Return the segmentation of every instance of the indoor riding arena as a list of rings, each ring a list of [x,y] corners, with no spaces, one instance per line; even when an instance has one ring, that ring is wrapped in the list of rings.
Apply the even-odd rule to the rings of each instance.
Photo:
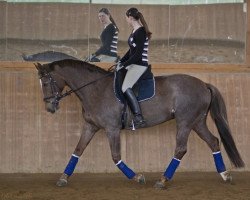
[[[167,199],[184,200],[188,199],[197,200],[250,200],[250,159],[249,155],[250,145],[250,3],[245,0],[135,0],[127,2],[120,0],[0,0],[0,196],[0,200],[118,200],[160,200]],[[154,76],[178,74],[188,74],[214,86],[219,90],[224,100],[227,111],[228,124],[236,146],[245,164],[243,168],[236,168],[227,155],[214,122],[209,113],[207,121],[208,128],[219,140],[221,151],[226,168],[232,174],[232,180],[224,182],[217,170],[211,149],[193,130],[189,136],[186,152],[172,180],[167,181],[165,189],[154,188],[155,183],[160,180],[174,155],[176,146],[177,123],[174,119],[149,128],[134,130],[121,130],[121,158],[134,172],[144,174],[146,181],[142,184],[127,178],[113,162],[109,142],[104,130],[98,131],[81,156],[74,171],[66,186],[60,187],[56,184],[65,169],[80,138],[83,125],[82,106],[78,96],[73,93],[60,101],[60,109],[53,114],[46,112],[43,92],[39,80],[38,72],[35,66],[37,62],[45,64],[46,60],[37,60],[25,61],[23,57],[48,51],[64,53],[84,61],[101,46],[100,36],[103,27],[98,18],[98,13],[101,8],[107,8],[119,29],[118,40],[118,55],[122,58],[129,48],[127,41],[132,29],[126,21],[126,10],[135,6],[143,15],[152,34],[148,55]],[[107,70],[116,63],[96,62],[91,63]],[[64,93],[71,88],[65,87]],[[115,106],[111,104],[107,110]]]

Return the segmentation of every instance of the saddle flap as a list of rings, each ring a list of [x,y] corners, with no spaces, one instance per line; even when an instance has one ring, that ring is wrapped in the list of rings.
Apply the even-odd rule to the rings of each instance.
[[[139,102],[151,99],[155,94],[155,80],[153,75],[151,71],[151,67],[149,66],[148,68],[138,81],[132,88]],[[124,104],[126,100],[121,89],[122,87],[122,83],[126,74],[126,69],[122,69],[115,73],[114,80],[114,91],[116,96],[120,102]]]

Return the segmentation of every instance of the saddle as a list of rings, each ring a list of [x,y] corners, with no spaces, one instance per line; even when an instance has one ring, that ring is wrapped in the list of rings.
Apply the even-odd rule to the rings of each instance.
[[[132,89],[135,94],[138,101],[139,102],[145,101],[151,99],[155,94],[155,80],[152,72],[151,71],[151,65],[149,65],[147,69],[137,82],[133,87]],[[122,84],[126,74],[126,69],[122,69],[117,72],[115,72],[114,81],[114,92],[117,99],[124,105],[121,118],[123,128],[127,127],[127,125],[131,123],[130,122],[132,119],[132,114],[128,106],[127,105],[126,99],[121,89],[122,88]]]
[[[154,96],[155,94],[155,82],[153,74],[151,71],[151,65],[149,65],[147,69],[137,82],[132,88],[137,98],[138,102],[142,102],[143,101],[148,100]],[[126,100],[121,89],[122,88],[122,84],[126,74],[126,69],[122,69],[117,72],[115,72],[114,81],[114,91],[116,96],[121,103],[125,104]]]

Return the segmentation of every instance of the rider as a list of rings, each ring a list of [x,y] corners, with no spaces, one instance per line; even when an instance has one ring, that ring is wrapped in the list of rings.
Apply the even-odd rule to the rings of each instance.
[[[104,28],[100,36],[100,37],[102,44],[98,50],[93,54],[90,56],[89,61],[98,62],[116,62],[117,58],[117,52],[118,34],[119,30],[117,26],[108,9],[107,8],[103,8],[99,10],[98,16],[99,20],[102,24]]]
[[[135,128],[143,127],[145,125],[145,121],[142,116],[141,108],[133,91],[132,88],[139,79],[147,69],[149,64],[148,63],[148,48],[149,40],[151,37],[151,33],[143,16],[141,12],[139,12],[137,8],[130,8],[126,13],[126,19],[128,23],[133,29],[128,39],[128,43],[130,48],[127,52],[121,59],[117,65],[116,71],[118,71],[123,68],[127,70],[122,86],[122,92],[123,92],[134,115],[133,121]]]

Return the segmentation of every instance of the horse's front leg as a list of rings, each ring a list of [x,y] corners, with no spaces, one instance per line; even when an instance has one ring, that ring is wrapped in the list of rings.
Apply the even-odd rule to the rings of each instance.
[[[121,155],[120,148],[121,150],[120,139],[120,129],[110,129],[106,130],[107,135],[110,146],[112,157],[113,160],[116,165],[123,173],[128,179],[131,179],[141,184],[145,184],[145,178],[143,174],[137,174],[130,168],[121,160]]]
[[[94,135],[94,134],[100,129],[95,126],[86,122],[85,123],[83,126],[83,128],[81,136],[79,141],[63,173],[57,182],[56,185],[60,187],[62,186],[66,186],[68,182],[68,179],[73,173],[79,158],[82,154],[85,149],[93,137]]]

